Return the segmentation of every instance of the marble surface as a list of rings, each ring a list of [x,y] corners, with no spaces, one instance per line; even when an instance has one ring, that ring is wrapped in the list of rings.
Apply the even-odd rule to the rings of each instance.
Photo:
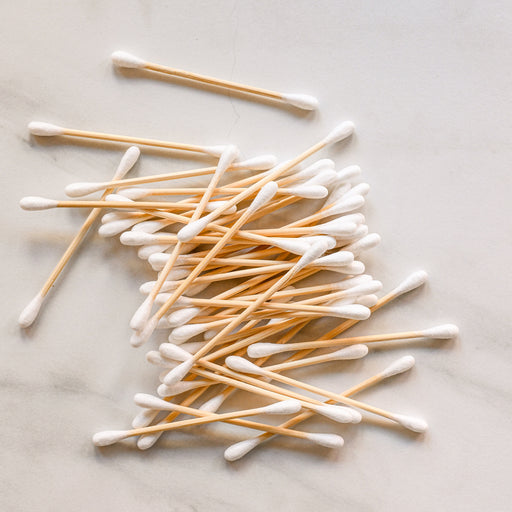
[[[0,472],[0,509],[12,511],[98,510],[235,511],[277,510],[288,511],[510,511],[511,445],[510,341],[511,172],[512,8],[509,2],[409,2],[263,1],[123,2],[20,0],[4,4],[0,21],[0,79],[2,179],[1,196],[3,331],[0,346],[2,462]],[[414,269],[424,268],[430,273],[430,284],[384,309],[352,332],[371,333],[420,328],[451,321],[461,327],[460,339],[452,342],[414,342],[374,351],[362,362],[326,367],[324,375],[312,371],[302,376],[338,391],[377,371],[400,355],[414,354],[418,366],[411,372],[360,396],[372,404],[425,417],[431,426],[426,436],[414,436],[371,419],[351,428],[320,422],[305,426],[311,430],[341,432],[347,445],[338,453],[287,440],[277,439],[234,465],[223,461],[223,448],[247,434],[240,430],[211,429],[168,436],[149,452],[139,452],[129,443],[100,450],[93,448],[90,435],[105,428],[126,428],[134,412],[133,393],[154,390],[155,372],[129,344],[128,320],[140,299],[136,288],[146,277],[132,251],[92,234],[51,294],[37,323],[24,333],[17,328],[17,315],[43,282],[84,217],[79,212],[57,211],[30,213],[18,209],[18,199],[27,194],[63,198],[63,187],[73,181],[109,179],[123,148],[36,140],[30,138],[25,125],[35,118],[72,127],[207,144],[236,143],[247,156],[272,152],[285,160],[305,148],[341,120],[352,119],[357,124],[357,137],[341,148],[327,152],[340,166],[358,162],[372,188],[365,211],[371,229],[382,234],[383,244],[365,258],[369,271],[389,289]],[[321,102],[320,112],[310,115],[167,80],[114,72],[108,57],[115,49],[125,49],[158,62],[280,90],[314,93]],[[145,152],[135,172],[142,174],[193,167],[196,163],[156,152]]]

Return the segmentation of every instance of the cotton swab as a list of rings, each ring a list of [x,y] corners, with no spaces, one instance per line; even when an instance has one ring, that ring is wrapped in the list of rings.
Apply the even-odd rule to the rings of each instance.
[[[244,373],[250,373],[265,377],[270,378],[279,382],[335,400],[347,406],[352,406],[391,420],[414,432],[421,433],[425,432],[428,427],[424,420],[400,414],[392,413],[346,397],[338,395],[311,385],[305,383],[262,368],[238,356],[229,356],[226,360],[226,365],[233,370]]]
[[[122,179],[109,182],[81,182],[68,185],[65,189],[66,194],[71,197],[80,197],[109,188],[121,188],[132,187],[136,185],[152,183],[207,175],[215,172],[217,166],[183,171],[126,179]],[[233,162],[226,171],[251,170],[266,170],[276,165],[276,158],[272,155],[264,155],[239,162]]]
[[[446,324],[419,331],[409,331],[398,333],[382,334],[352,337],[354,338],[344,338],[302,342],[284,345],[269,343],[258,343],[250,346],[247,351],[248,355],[253,358],[266,357],[278,353],[307,349],[330,348],[341,345],[351,345],[367,343],[393,341],[400,340],[422,338],[451,339],[457,336],[458,332],[458,328],[452,324]]]
[[[92,210],[80,229],[73,239],[47,280],[39,292],[24,309],[19,317],[18,322],[21,327],[26,328],[30,326],[35,320],[39,312],[45,298],[66,265],[86,235],[92,225],[102,212],[101,208],[104,206],[100,200],[99,208]],[[124,177],[131,169],[135,164],[140,154],[139,148],[134,147],[130,147],[123,156],[114,175],[114,180],[118,180]],[[114,189],[107,189],[102,196],[103,200]]]
[[[314,110],[318,107],[318,103],[317,99],[309,95],[301,94],[286,94],[241,84],[230,81],[218,79],[182,70],[145,61],[126,52],[122,51],[117,51],[112,54],[112,59],[115,65],[122,68],[144,69],[202,83],[213,86],[235,91],[263,97],[269,99],[278,100],[304,110]]]
[[[119,135],[97,132],[65,128],[45,122],[34,121],[29,123],[28,128],[31,134],[44,137],[51,136],[65,136],[115,142],[117,142],[163,148],[187,152],[202,153],[219,158],[226,146],[204,146],[156,140]]]
[[[413,356],[404,356],[396,361],[374,376],[367,379],[355,386],[354,386],[341,394],[348,397],[373,386],[392,376],[403,373],[409,370],[414,366],[415,362]],[[255,437],[232,445],[225,450],[224,455],[225,459],[229,461],[234,461],[239,459],[248,453],[253,449],[274,436],[274,434],[268,433],[263,433]],[[292,427],[312,417],[314,413],[308,411],[304,411],[281,425],[284,428]],[[334,403],[334,401],[330,401],[326,403]]]
[[[300,410],[301,404],[294,400],[288,400],[275,403],[268,406],[221,414],[212,414],[206,413],[198,418],[165,424],[162,424],[125,431],[106,431],[97,433],[93,437],[93,443],[97,446],[107,446],[113,444],[129,437],[162,431],[170,431],[189,426],[195,426],[220,421],[231,420],[261,414],[291,414]],[[181,406],[152,397],[152,408],[158,406],[166,409],[163,410],[184,411],[188,414],[191,412],[190,408],[185,408]],[[146,399],[145,403],[149,403],[149,399]]]

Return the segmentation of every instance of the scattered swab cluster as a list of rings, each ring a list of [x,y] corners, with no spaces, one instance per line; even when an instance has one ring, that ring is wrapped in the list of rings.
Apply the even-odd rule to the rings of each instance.
[[[343,445],[343,438],[337,434],[305,432],[294,427],[315,415],[338,423],[355,424],[364,419],[360,411],[379,416],[414,432],[423,433],[428,426],[422,419],[391,412],[353,398],[355,394],[414,367],[414,357],[405,355],[376,374],[338,394],[285,375],[287,371],[332,361],[364,359],[373,343],[420,338],[453,338],[458,332],[453,324],[414,331],[340,338],[345,331],[398,297],[424,284],[427,276],[421,270],[378,299],[382,284],[366,273],[361,257],[381,241],[378,234],[370,233],[361,209],[370,186],[352,183],[361,173],[356,164],[337,171],[333,160],[323,159],[303,164],[327,146],[350,137],[354,128],[351,122],[342,123],[321,140],[292,159],[278,164],[270,155],[240,161],[235,146],[197,146],[63,128],[35,121],[28,126],[33,135],[77,137],[205,153],[218,159],[215,166],[166,174],[124,179],[141,152],[135,145],[128,148],[110,182],[69,184],[64,191],[73,201],[26,196],[19,203],[26,211],[56,208],[86,208],[93,209],[44,286],[22,313],[18,322],[25,328],[33,323],[49,290],[95,220],[103,213],[99,234],[103,237],[119,236],[121,244],[138,247],[138,255],[156,274],[155,279],[139,285],[144,298],[130,320],[132,346],[139,347],[149,342],[155,330],[167,331],[168,341],[147,352],[146,360],[159,369],[156,395],[138,393],[134,400],[140,411],[133,420],[132,429],[101,432],[92,437],[95,445],[106,446],[136,435],[139,449],[152,447],[163,432],[215,422],[225,422],[258,431],[258,436],[231,445],[223,454],[228,461],[237,460],[273,436],[282,435],[303,439],[332,449]],[[113,55],[115,65],[145,69],[202,81],[200,76],[149,63],[118,51]],[[225,401],[239,390],[270,400],[269,405],[219,413]],[[306,96],[280,94],[236,85],[238,90],[286,101],[302,108],[314,108],[316,102]],[[298,334],[310,324],[325,317],[340,319],[334,329],[307,341],[299,341]],[[269,414],[290,416],[279,426],[245,418]],[[209,177],[205,186],[179,187],[175,180],[200,176]],[[313,284],[307,279],[328,272],[328,284]],[[202,77],[204,82],[221,86],[232,84]],[[90,200],[87,196],[100,191],[99,199]],[[288,224],[281,219],[294,217]]]

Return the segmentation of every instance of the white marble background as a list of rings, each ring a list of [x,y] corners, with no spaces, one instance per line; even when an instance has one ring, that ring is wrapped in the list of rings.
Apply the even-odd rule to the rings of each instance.
[[[510,302],[512,117],[511,106],[512,8],[510,2],[456,1],[449,2],[223,1],[19,1],[3,2],[0,20],[1,198],[3,331],[0,344],[1,422],[0,510],[11,511],[262,511],[507,511],[512,501]],[[128,320],[140,299],[136,288],[146,277],[132,251],[92,235],[51,295],[36,326],[24,333],[17,328],[16,317],[47,276],[84,216],[67,210],[31,213],[18,209],[18,199],[25,195],[63,197],[63,186],[74,181],[109,179],[121,154],[121,148],[36,142],[27,134],[26,123],[36,118],[72,127],[207,144],[236,143],[247,156],[271,152],[288,159],[326,133],[334,124],[349,117],[357,124],[357,136],[345,147],[330,153],[342,165],[359,162],[372,188],[366,210],[369,226],[383,236],[383,244],[366,258],[369,270],[390,289],[413,269],[425,268],[432,278],[429,285],[381,311],[354,332],[375,333],[455,322],[461,327],[460,340],[448,343],[413,343],[371,353],[364,362],[325,367],[327,373],[310,379],[338,391],[377,371],[400,355],[412,353],[419,364],[410,374],[362,395],[369,403],[426,417],[431,427],[427,435],[418,437],[371,422],[348,428],[320,422],[303,428],[342,432],[347,445],[337,454],[292,441],[276,440],[233,466],[223,462],[222,450],[245,432],[219,429],[169,436],[148,453],[137,452],[130,443],[97,451],[90,436],[99,429],[127,427],[135,409],[131,401],[134,391],[152,391],[156,372],[143,362],[143,353],[128,346]],[[113,72],[108,55],[120,48],[158,62],[279,90],[315,93],[322,103],[318,115],[302,116],[288,110],[161,80],[122,76]],[[194,162],[145,153],[136,171],[141,174],[194,167]]]

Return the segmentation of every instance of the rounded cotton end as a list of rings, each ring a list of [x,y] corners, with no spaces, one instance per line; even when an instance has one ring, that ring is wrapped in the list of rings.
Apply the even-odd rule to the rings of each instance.
[[[334,434],[327,434],[309,433],[306,437],[308,440],[313,442],[316,444],[329,448],[341,448],[344,444],[344,440],[341,436]]]
[[[78,183],[73,183],[65,187],[65,194],[70,197],[80,197],[85,196],[104,189],[106,184],[102,183],[86,182],[76,182]]]
[[[353,423],[354,419],[353,413],[351,409],[347,407],[327,404],[328,405],[323,405],[313,406],[310,408],[319,414],[332,420],[339,423]]]
[[[123,245],[135,246],[149,244],[154,244],[158,239],[156,236],[151,234],[140,231],[127,231],[121,235],[120,240]]]
[[[330,313],[332,316],[350,319],[361,321],[368,319],[372,313],[368,307],[358,304],[350,304],[348,305],[336,306],[330,309]]]
[[[130,337],[130,342],[133,347],[139,347],[148,341],[151,336],[156,328],[158,324],[158,319],[155,317],[151,317],[147,322],[143,330],[141,331],[134,332],[131,338]]]
[[[94,435],[92,439],[95,446],[102,447],[114,444],[117,442],[122,440],[129,436],[129,431],[123,430],[113,430],[111,431],[107,431],[99,432]]]
[[[394,418],[399,424],[408,429],[414,432],[423,433],[427,431],[428,425],[426,421],[420,418],[413,417],[399,414],[395,414]]]
[[[280,352],[287,351],[288,349],[285,345],[281,344],[267,343],[257,343],[250,345],[247,349],[247,353],[249,357],[254,358],[267,357]]]
[[[403,373],[411,369],[415,364],[415,360],[413,356],[407,355],[397,360],[387,367],[385,370],[380,373],[383,378],[388,378],[395,375]]]
[[[327,136],[324,140],[324,144],[330,144],[338,142],[348,137],[354,133],[355,127],[354,123],[350,121],[345,121],[332,130]]]
[[[272,199],[277,192],[278,188],[278,183],[271,181],[263,186],[254,199],[248,207],[247,212],[253,213],[257,211]]]
[[[225,150],[227,146],[223,145],[218,145],[214,146],[203,146],[202,148],[203,152],[215,157],[220,158],[222,154]]]
[[[164,379],[164,384],[167,386],[171,386],[181,381],[190,371],[194,365],[194,360],[188,359],[190,360],[185,361],[169,372]]]
[[[227,448],[224,453],[224,457],[226,461],[232,462],[238,460],[248,453],[256,447],[262,442],[260,438],[256,437],[251,439],[245,440],[232,445]]]
[[[171,404],[168,402],[152,395],[144,393],[138,393],[134,395],[134,403],[140,407],[156,410],[174,410]]]
[[[396,295],[401,295],[413,290],[424,284],[428,280],[428,275],[425,271],[421,270],[413,273],[409,276],[392,291]]]
[[[204,332],[209,329],[209,324],[205,323],[198,323],[196,324],[189,324],[180,326],[173,329],[169,336],[169,342],[177,344],[181,344],[198,335]]]
[[[21,199],[19,203],[20,207],[25,210],[31,211],[35,211],[44,210],[55,208],[58,206],[58,201],[41,197],[33,196],[28,196]]]
[[[120,180],[130,171],[137,161],[140,155],[140,149],[136,146],[130,146],[126,151],[122,157],[114,176],[114,180]]]
[[[441,339],[453,339],[459,334],[459,330],[457,326],[453,324],[445,324],[430,328],[422,331],[423,335],[426,337]]]
[[[201,405],[198,409],[204,412],[215,413],[221,406],[227,397],[227,395],[223,394],[218,394]]]
[[[130,327],[134,330],[142,330],[150,316],[153,304],[152,299],[151,301],[148,296],[137,309],[133,315],[130,321]]]
[[[166,358],[182,362],[187,360],[192,357],[190,353],[178,346],[174,344],[170,343],[162,343],[159,347],[160,353]]]
[[[310,95],[302,94],[283,94],[282,97],[283,101],[298,108],[305,110],[317,110],[319,102],[316,98]]]
[[[23,310],[20,315],[18,319],[18,323],[22,328],[26,328],[30,326],[34,322],[37,317],[44,300],[44,296],[38,293],[27,305]]]
[[[262,369],[256,365],[239,356],[230,356],[226,358],[225,363],[229,368],[233,370],[241,373],[245,373],[263,375],[264,373]]]
[[[313,185],[309,186],[303,185],[298,185],[294,187],[289,187],[282,190],[282,192],[287,194],[305,199],[318,199],[325,198],[328,194],[328,190],[325,186],[321,185]]]
[[[111,56],[113,63],[118,67],[125,68],[140,69],[145,68],[146,62],[139,58],[127,52],[123,51],[114,51]]]
[[[207,215],[195,221],[190,222],[178,231],[177,237],[180,242],[187,242],[191,240],[200,234],[207,226],[211,220],[211,216]]]
[[[368,353],[368,347],[363,344],[357,344],[336,351],[329,354],[330,357],[334,360],[350,360],[359,359],[365,357]]]
[[[265,170],[269,169],[273,167],[277,164],[277,158],[273,155],[262,155],[245,160],[237,165],[238,168],[250,170]]]
[[[169,327],[174,328],[183,326],[189,322],[198,315],[202,312],[202,308],[194,307],[187,307],[175,311],[170,314],[167,318]]]
[[[31,134],[38,136],[56,136],[61,135],[65,132],[63,128],[53,124],[42,122],[33,121],[29,123],[28,128]]]
[[[277,402],[265,407],[261,408],[261,412],[267,414],[271,414],[282,415],[298,413],[302,407],[301,403],[298,400],[292,399],[288,400],[284,400],[280,402]]]

